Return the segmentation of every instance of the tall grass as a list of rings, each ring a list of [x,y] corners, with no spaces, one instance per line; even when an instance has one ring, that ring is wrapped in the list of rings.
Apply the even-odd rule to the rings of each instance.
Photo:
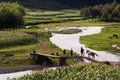
[[[0,48],[6,47],[9,46],[21,45],[25,45],[26,44],[35,42],[34,38],[33,40],[34,37],[33,36],[23,32],[17,31],[0,31]]]
[[[83,63],[85,64],[80,63],[82,64],[73,65],[65,67],[58,68],[55,70],[50,70],[42,72],[37,73],[32,75],[27,75],[18,79],[13,79],[16,80],[119,80],[120,78],[120,70],[119,70],[120,68],[118,67],[112,67],[101,64],[95,64],[91,63],[91,64],[86,63],[88,64]]]

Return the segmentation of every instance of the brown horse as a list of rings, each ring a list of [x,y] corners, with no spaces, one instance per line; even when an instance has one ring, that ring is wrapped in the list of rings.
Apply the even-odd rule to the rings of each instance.
[[[89,50],[87,50],[86,53],[88,53],[88,57],[93,56],[91,57],[95,59],[95,55],[98,56],[97,54]]]

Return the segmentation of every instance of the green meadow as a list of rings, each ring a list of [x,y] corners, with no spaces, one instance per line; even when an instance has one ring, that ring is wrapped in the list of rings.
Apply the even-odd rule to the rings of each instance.
[[[84,43],[87,47],[97,50],[108,51],[113,53],[117,53],[120,52],[120,50],[116,48],[112,47],[112,45],[117,45],[117,47],[120,47],[120,34],[119,30],[120,32],[120,27],[118,26],[116,27],[107,27],[103,28],[101,33],[87,36],[82,36],[80,39],[80,41],[83,45]],[[116,38],[112,38],[112,39],[108,37],[115,35],[113,34],[117,34],[118,35],[118,39]]]
[[[52,11],[47,11],[37,10],[33,11],[29,10],[26,10],[27,12],[25,16],[24,17],[25,22],[25,26],[30,26],[32,27],[28,28],[23,27],[19,29],[10,30],[0,31],[0,47],[0,66],[14,66],[27,65],[32,64],[29,58],[29,55],[32,50],[35,49],[37,53],[42,53],[49,54],[59,52],[60,55],[62,55],[62,50],[50,42],[49,38],[52,36],[47,32],[46,33],[45,28],[51,29],[57,27],[74,27],[93,26],[118,26],[118,27],[114,28],[109,27],[104,29],[103,28],[102,34],[91,35],[92,36],[86,36],[81,38],[81,43],[83,43],[87,45],[88,47],[99,50],[107,50],[113,52],[118,52],[118,50],[112,48],[111,45],[116,43],[116,40],[118,44],[119,43],[119,39],[114,39],[112,40],[108,38],[108,37],[112,35],[114,33],[110,33],[115,29],[117,30],[116,34],[120,33],[119,32],[119,27],[119,22],[104,22],[97,19],[83,19],[79,14],[79,10],[70,10]],[[99,43],[94,41],[93,43],[94,37],[95,37],[95,39],[102,38],[103,41]],[[38,32],[38,40],[34,39],[34,33]],[[33,23],[33,25],[27,25],[30,24]],[[56,64],[56,60],[52,60],[55,62]],[[105,32],[108,30],[109,33]],[[102,36],[101,37],[98,37],[98,35]],[[46,23],[44,23],[40,22],[42,21]],[[52,32],[56,32],[58,31],[54,31]],[[94,36],[93,38],[90,37]],[[71,61],[67,62],[70,63]],[[103,37],[102,35],[103,35],[105,36]],[[98,38],[96,38],[97,35]],[[110,43],[110,44],[108,43],[109,41]],[[66,52],[69,53],[69,52],[70,51]],[[73,31],[72,33],[74,33]],[[101,41],[100,39],[99,41]],[[91,45],[92,43],[92,47]],[[68,53],[67,55],[69,55]]]
[[[46,0],[16,0],[19,1],[15,3],[11,3],[15,1],[13,0],[6,0],[10,2],[6,2],[5,0],[2,1],[4,2],[0,2],[0,73],[10,72],[14,71],[14,69],[14,68],[18,68],[18,70],[15,69],[15,71],[29,70],[33,69],[37,70],[38,68],[43,70],[41,71],[37,71],[37,72],[30,75],[25,75],[22,77],[15,79],[11,79],[14,80],[119,80],[120,78],[120,68],[118,63],[117,65],[119,66],[109,66],[105,64],[109,64],[109,60],[108,62],[93,63],[93,62],[89,63],[83,62],[83,59],[79,59],[75,61],[76,58],[68,59],[66,60],[67,64],[66,66],[57,66],[60,60],[63,61],[62,59],[57,59],[48,57],[45,61],[49,60],[53,62],[52,67],[57,65],[56,70],[48,69],[51,65],[47,64],[44,65],[44,60],[43,62],[43,66],[42,64],[38,64],[34,61],[32,60],[30,56],[31,52],[36,51],[36,53],[48,54],[52,54],[57,55],[56,52],[57,53],[61,56],[71,56],[70,51],[66,49],[66,54],[63,54],[63,50],[61,49],[50,41],[50,37],[52,37],[52,33],[71,34],[75,34],[83,31],[82,30],[76,29],[61,30],[61,31],[56,30],[56,28],[83,27],[103,27],[100,33],[91,35],[83,36],[80,37],[80,43],[86,45],[86,47],[96,50],[101,51],[106,51],[110,52],[114,54],[116,53],[120,53],[120,40],[120,13],[119,15],[120,6],[119,2],[116,0],[113,1],[115,2],[107,1],[108,0],[102,2],[98,0],[92,2],[95,6],[90,3],[91,4],[83,3],[85,2],[89,2],[89,0],[85,1],[81,1],[75,0],[78,2],[76,2],[72,0],[50,0],[52,1]],[[73,51],[73,56],[76,56],[79,55],[74,52]],[[118,38],[113,38],[114,34],[118,36]],[[35,59],[39,60],[39,58],[35,56]],[[81,5],[75,5],[80,2]],[[42,67],[48,68],[46,69],[42,69]],[[115,47],[111,46],[113,45],[117,46]],[[113,65],[114,63],[115,62],[111,63]],[[73,2],[75,2],[74,6]],[[85,6],[85,8],[82,7]],[[80,8],[79,10],[77,9]],[[35,68],[38,67],[37,69]]]

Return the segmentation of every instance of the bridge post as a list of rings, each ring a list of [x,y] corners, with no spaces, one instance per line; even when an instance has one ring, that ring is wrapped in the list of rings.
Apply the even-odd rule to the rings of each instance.
[[[66,65],[66,58],[62,57],[60,57],[58,62],[58,66],[61,66]]]

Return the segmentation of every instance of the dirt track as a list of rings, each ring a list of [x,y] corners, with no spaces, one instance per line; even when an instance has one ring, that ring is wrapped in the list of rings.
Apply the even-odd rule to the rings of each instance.
[[[25,66],[12,66],[8,67],[10,66],[6,67],[0,67],[0,74],[10,73],[13,72],[17,72],[27,70],[43,70],[41,69],[45,68],[45,66],[37,65],[29,65]]]

